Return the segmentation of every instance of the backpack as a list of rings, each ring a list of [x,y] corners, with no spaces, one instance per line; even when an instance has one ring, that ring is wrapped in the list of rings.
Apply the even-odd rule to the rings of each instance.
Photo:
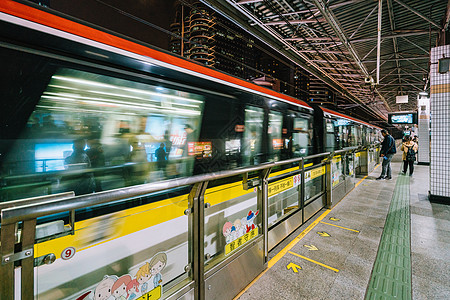
[[[406,160],[409,161],[415,161],[416,157],[415,154],[416,154],[413,148],[413,146],[409,147],[408,148],[407,146],[408,150],[406,154]]]

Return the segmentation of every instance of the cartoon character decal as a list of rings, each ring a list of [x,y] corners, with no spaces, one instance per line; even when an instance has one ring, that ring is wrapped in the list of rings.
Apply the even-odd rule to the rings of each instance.
[[[167,255],[162,252],[157,254],[151,259],[150,264],[151,270],[151,274],[153,278],[154,288],[155,288],[160,285],[162,285],[162,276],[160,272],[163,270],[167,263]]]
[[[128,284],[132,281],[132,277],[129,274],[121,276],[118,280],[116,280],[112,287],[111,291],[116,300],[126,300],[126,296],[127,292],[126,288]]]
[[[233,240],[233,238],[231,234],[233,225],[231,222],[226,222],[223,227],[223,234],[226,239],[226,243],[228,244],[229,243]]]
[[[255,229],[254,220],[259,213],[259,210],[254,213],[250,210],[247,216],[246,231],[247,233],[254,229]]]
[[[87,292],[83,294],[77,298],[75,299],[78,300],[83,300],[92,292],[90,291]]]
[[[127,300],[134,300],[137,296],[139,292],[139,284],[137,280],[135,278],[128,283],[126,288],[127,296]]]
[[[97,286],[94,291],[94,296],[93,300],[105,300],[109,298],[112,294],[112,288],[115,282],[117,281],[118,277],[114,275],[110,276],[106,275],[103,279]]]
[[[229,244],[236,240],[237,240],[256,228],[254,221],[256,217],[259,213],[259,210],[254,213],[251,209],[246,216],[241,219],[237,219],[232,223],[228,221],[224,224],[223,229],[223,234],[226,239],[226,244]]]
[[[104,277],[102,281],[98,283],[94,290],[93,296],[92,300],[110,300],[113,296],[115,300],[136,300],[140,297],[152,291],[153,295],[155,289],[159,288],[160,297],[162,297],[163,277],[162,272],[168,261],[166,252],[159,252],[148,261],[139,267],[135,275],[125,274],[120,277],[113,275]],[[80,296],[77,300],[90,299],[86,297],[93,291],[87,291]]]
[[[136,274],[136,278],[138,282],[141,287],[141,291],[143,295],[144,294],[148,291],[148,283],[147,283],[150,279],[151,278],[150,269],[149,263],[148,262],[141,266]]]

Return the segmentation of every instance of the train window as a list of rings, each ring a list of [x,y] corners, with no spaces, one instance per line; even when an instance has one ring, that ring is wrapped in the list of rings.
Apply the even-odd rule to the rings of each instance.
[[[83,71],[61,68],[42,80],[47,82],[46,87],[37,96],[38,101],[28,120],[26,127],[10,147],[5,162],[2,167],[3,180],[7,188],[2,191],[1,197],[3,201],[68,191],[73,191],[78,195],[145,183],[178,176],[188,176],[192,174],[195,146],[198,139],[204,100],[202,96],[186,92]],[[25,82],[23,88],[27,88]]]
[[[358,142],[357,127],[357,125],[350,123],[347,127],[347,146],[350,147],[357,146]]]
[[[312,124],[308,119],[300,117],[294,118],[293,139],[293,156],[296,157],[305,156],[309,154],[312,150],[312,139],[313,135],[312,131]]]
[[[354,127],[355,145],[356,146],[361,146],[362,144],[362,133],[363,125],[356,124]]]
[[[330,119],[326,119],[326,151],[333,151],[338,148],[337,145],[338,140],[335,132],[335,128],[334,121]]]
[[[262,150],[261,152],[263,130],[264,112],[262,108],[247,106],[245,110],[245,125],[244,138],[243,149],[242,153],[244,154],[243,160],[245,165],[255,165],[261,163]]]
[[[282,133],[283,117],[281,113],[272,110],[269,114],[269,119],[268,132],[269,140],[272,144],[270,148],[271,150],[270,161],[276,161],[280,160],[280,154],[283,147]]]
[[[368,128],[364,126],[361,126],[362,130],[361,129],[362,133],[362,138],[361,136],[362,141],[362,145],[364,146],[368,145],[368,141],[367,134]]]

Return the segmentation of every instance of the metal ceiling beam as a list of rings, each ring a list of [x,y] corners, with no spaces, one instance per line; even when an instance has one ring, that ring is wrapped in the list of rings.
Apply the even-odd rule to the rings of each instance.
[[[329,73],[331,74],[339,76],[348,77],[363,78],[363,75],[359,74],[349,74],[333,73]]]
[[[317,49],[319,50],[299,50],[300,53],[322,53],[333,54],[337,54],[341,55],[350,54],[346,51],[342,51],[328,50]]]
[[[381,87],[390,86],[416,86],[419,84],[415,83],[410,83],[406,82],[404,83],[398,83],[386,84],[382,84],[378,85]]]
[[[384,60],[383,59],[383,63],[381,63],[380,67],[386,63],[388,61]],[[376,68],[374,69],[369,73],[372,74],[376,71]],[[392,58],[394,55],[392,54],[388,59]]]
[[[376,48],[377,50],[378,45],[377,43],[365,56],[360,60],[364,61]],[[383,42],[382,40],[381,42]]]
[[[357,72],[359,71],[354,69],[348,68],[344,68],[346,67],[341,68],[329,67],[322,67],[322,69],[327,70],[335,70],[344,71],[353,72]],[[359,73],[358,75],[360,75]]]
[[[402,73],[401,75],[405,76],[420,75],[429,74],[425,72],[421,72],[423,73]],[[397,74],[382,74],[380,75],[389,76],[397,76]],[[397,69],[392,70],[394,71]]]
[[[382,80],[393,73],[395,71],[399,69],[397,68],[398,69],[394,69],[386,75],[382,76],[384,77],[380,79]],[[398,76],[398,74],[394,74],[397,76]]]
[[[378,6],[377,4],[366,17],[363,21],[354,32],[350,35],[349,39],[352,39],[353,37],[358,31],[365,23],[369,18]]]
[[[401,58],[395,59],[397,58],[391,59],[383,59],[384,62],[391,62],[407,60],[425,60],[430,58],[428,56],[424,56],[422,57],[417,57],[405,58]],[[365,63],[374,63],[378,61],[376,60],[366,60],[361,62]]]
[[[399,34],[391,35],[387,35],[380,37],[383,39],[388,39],[402,37],[412,36],[428,34],[431,32],[429,31],[411,31],[413,32]],[[364,42],[377,40],[377,36],[373,36],[373,37],[362,38],[350,40],[349,42],[351,43]],[[440,31],[434,30],[432,30],[431,33],[437,33]]]
[[[428,70],[418,65],[410,59],[408,58],[405,59],[411,63],[411,64],[420,69],[423,71],[428,72]]]
[[[398,88],[397,90],[380,90],[381,92],[386,93],[397,93],[399,92]],[[403,91],[400,92],[407,93],[416,93],[419,91],[412,91],[406,90],[408,91],[403,90]]]
[[[343,95],[353,102],[360,102],[359,98],[351,92],[341,83],[336,80],[318,65],[304,54],[299,52],[295,46],[284,40],[284,37],[269,26],[265,26],[263,22],[244,6],[239,5],[231,0],[200,0],[200,1],[226,17],[246,31],[254,36],[270,47],[275,50],[295,64],[299,66],[330,86],[330,88]],[[379,112],[372,108],[366,108],[368,114],[382,119],[386,119],[386,115]]]
[[[409,85],[410,83],[412,87],[417,89],[417,90],[422,91],[425,89],[423,88],[417,87],[417,85],[422,85],[423,87],[424,83],[423,82],[415,83],[414,83],[410,81],[406,78],[404,78],[404,82],[405,80]]]
[[[442,27],[438,24],[433,21],[416,10],[402,2],[398,0],[393,0],[408,10],[412,12],[421,18],[425,20],[436,27],[440,29],[442,29]]]
[[[446,11],[444,19],[444,23],[443,30],[444,32],[447,31],[448,28],[450,23],[450,0],[448,0],[447,8]]]
[[[376,80],[376,84],[379,84],[380,70],[380,66],[381,46],[381,41],[382,13],[382,1],[384,0],[378,0],[378,16],[377,35],[377,69]]]
[[[417,48],[425,52],[425,53],[429,54],[429,51],[420,46],[406,38],[407,37],[402,37],[402,39],[407,41],[407,42],[411,44]]]
[[[369,75],[367,70],[360,60],[356,51],[351,45],[348,40],[346,36],[336,20],[333,13],[326,5],[322,0],[313,0],[314,5],[316,6],[324,17],[335,33],[338,38],[342,42],[349,52],[351,56],[356,63],[364,74],[364,75],[368,76]]]
[[[348,39],[346,35],[340,27],[339,24],[334,16],[333,12],[329,9],[327,7],[323,0],[313,0],[313,2],[319,10],[324,18],[325,18],[329,25],[333,30],[336,35],[340,40],[343,44],[345,48],[349,51],[350,55],[356,64],[357,64],[361,71],[365,76],[369,76],[369,72],[361,61],[356,51],[351,44]],[[389,106],[382,95],[378,94],[381,99],[385,105],[387,110],[391,110]]]
[[[304,24],[315,23],[324,21],[323,17],[318,19],[310,19],[294,20],[278,21],[274,21],[263,23],[268,26],[282,25],[286,25],[287,23],[294,24]]]
[[[337,39],[330,37],[308,37],[293,37],[289,38],[285,38],[284,40],[289,41],[325,41],[339,41],[339,39]]]
[[[397,73],[399,81],[400,83],[401,81],[400,70],[400,66],[399,62],[397,38],[393,38],[393,47],[395,58],[396,65],[397,69]],[[396,26],[395,25],[394,13],[393,9],[392,0],[387,0],[388,8],[389,19],[390,23],[391,31],[394,32]]]
[[[239,0],[241,1],[238,1],[235,3],[241,5],[246,4],[255,3],[259,2],[263,2],[263,0]]]
[[[326,63],[333,64],[331,63],[340,64],[351,64],[354,62],[346,61],[330,60],[309,60],[312,62],[322,63]]]

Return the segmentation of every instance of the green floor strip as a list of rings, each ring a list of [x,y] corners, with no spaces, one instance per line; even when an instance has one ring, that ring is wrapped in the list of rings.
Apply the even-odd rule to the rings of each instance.
[[[399,175],[394,192],[379,247],[365,299],[403,299],[407,300],[412,298],[411,285],[411,276],[410,215],[409,204],[410,200],[409,189],[409,176]]]

